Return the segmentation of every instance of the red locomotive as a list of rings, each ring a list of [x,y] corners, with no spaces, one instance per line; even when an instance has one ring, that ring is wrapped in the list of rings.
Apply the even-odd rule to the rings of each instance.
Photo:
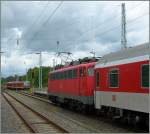
[[[61,69],[54,71],[49,74],[48,88],[48,92],[50,100],[54,102],[59,102],[57,101],[71,105],[78,106],[76,107],[80,108],[82,104],[87,105],[93,105],[94,103],[94,68],[95,62],[92,62],[92,63],[76,65],[77,66],[71,66]]]
[[[30,83],[27,81],[14,81],[10,82],[7,82],[6,85],[6,89],[20,89],[18,90],[29,89],[30,87]]]
[[[54,71],[50,73],[49,72],[48,89],[49,99],[56,103],[57,102],[73,106],[74,108],[81,109],[85,108],[87,106],[92,106],[99,111],[102,111],[108,115],[110,115],[115,118],[119,118],[129,122],[137,122],[142,120],[148,124],[149,120],[149,60],[149,43],[141,45],[105,55],[96,63],[89,63],[72,66]],[[94,68],[94,73],[92,72]]]

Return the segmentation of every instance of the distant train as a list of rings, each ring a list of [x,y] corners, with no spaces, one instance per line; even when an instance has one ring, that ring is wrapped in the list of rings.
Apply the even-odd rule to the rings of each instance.
[[[25,89],[29,89],[30,87],[30,82],[28,81],[10,81],[12,82],[7,82],[6,85],[6,89],[13,89],[11,90],[16,89],[22,90]]]
[[[114,118],[118,118],[124,121],[132,123],[141,122],[145,122],[148,126],[149,122],[149,42],[141,45],[105,55],[97,62],[76,65],[67,67],[53,71],[49,73],[48,88],[48,92],[49,98],[52,102],[56,103],[60,103],[68,106],[82,111],[86,109],[90,110],[93,106],[99,113],[104,113]]]

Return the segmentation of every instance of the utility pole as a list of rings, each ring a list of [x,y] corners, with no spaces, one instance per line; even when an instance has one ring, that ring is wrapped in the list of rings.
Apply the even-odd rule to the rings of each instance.
[[[53,59],[53,72],[55,69],[55,59]]]
[[[0,48],[0,67],[1,65],[1,57],[2,53],[5,53],[1,51],[1,46]],[[1,76],[2,72],[1,71],[1,66],[0,69],[0,91],[1,89]]]
[[[42,90],[42,52],[40,52],[40,70],[41,74],[40,72],[41,76],[41,80],[40,78],[41,82],[40,80],[41,85],[40,83],[41,87]]]
[[[35,54],[39,54],[39,89],[42,89],[42,52],[41,51]]]
[[[93,54],[94,59],[95,57],[95,51],[93,50],[89,53]]]
[[[27,71],[26,62],[24,62],[26,70],[26,82],[28,80]]]
[[[121,23],[122,21],[121,34],[121,45],[122,49],[126,49],[127,47],[126,33],[126,18],[125,7],[125,3],[122,3],[122,8],[121,6],[122,10],[122,19]]]

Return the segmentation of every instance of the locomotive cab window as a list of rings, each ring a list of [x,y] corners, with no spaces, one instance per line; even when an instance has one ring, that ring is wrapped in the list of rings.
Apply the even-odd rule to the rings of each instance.
[[[118,69],[113,69],[115,70],[111,70],[109,73],[109,86],[112,87],[119,87],[119,73]]]
[[[96,87],[99,87],[100,83],[100,81],[99,72],[96,72]]]
[[[142,77],[142,87],[149,87],[149,65],[147,64],[143,65],[142,66],[142,75],[141,73]]]

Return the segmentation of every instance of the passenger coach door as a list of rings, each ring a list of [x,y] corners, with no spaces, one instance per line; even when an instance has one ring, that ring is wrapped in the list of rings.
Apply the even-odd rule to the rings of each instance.
[[[86,68],[84,67],[80,67],[79,70],[79,95],[84,95],[86,90]]]

